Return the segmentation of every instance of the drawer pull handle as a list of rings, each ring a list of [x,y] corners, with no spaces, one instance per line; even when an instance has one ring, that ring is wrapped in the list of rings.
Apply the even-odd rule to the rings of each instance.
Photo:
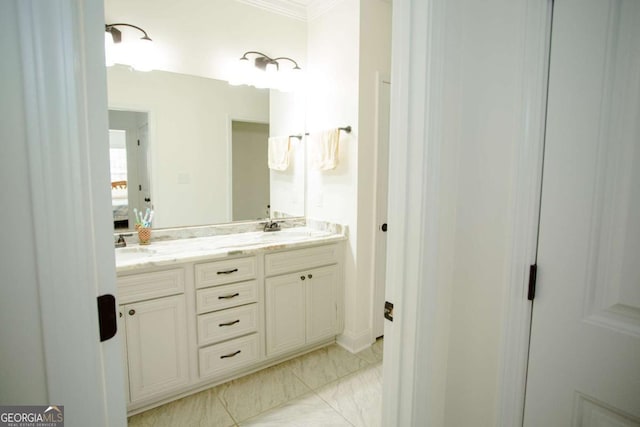
[[[231,274],[238,271],[237,267],[236,269],[235,267],[234,269],[222,271],[218,271],[217,274],[220,275],[227,274]]]
[[[238,319],[236,320],[231,322],[223,323],[219,324],[219,327],[227,326],[231,326],[235,324],[240,322],[240,320]]]
[[[218,299],[231,299],[240,295],[239,293],[235,293],[235,294],[223,296],[219,296]]]
[[[235,356],[242,352],[240,351],[242,350],[237,350],[237,351],[231,354],[225,355],[220,356],[220,359],[230,358]]]

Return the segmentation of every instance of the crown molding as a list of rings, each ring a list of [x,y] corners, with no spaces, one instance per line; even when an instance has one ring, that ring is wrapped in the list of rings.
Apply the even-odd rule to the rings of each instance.
[[[282,15],[291,18],[303,21],[307,21],[307,4],[308,0],[236,0],[236,1],[268,11]]]
[[[315,19],[323,15],[333,8],[344,0],[309,0],[307,7],[307,20],[310,21]]]

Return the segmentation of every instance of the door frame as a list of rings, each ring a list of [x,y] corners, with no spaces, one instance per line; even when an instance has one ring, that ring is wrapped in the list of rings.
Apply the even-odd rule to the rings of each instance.
[[[53,2],[25,0],[16,2],[20,42],[18,46],[22,59],[25,117],[28,124],[26,144],[30,181],[22,185],[31,198],[33,223],[27,224],[38,237],[34,257],[38,279],[39,307],[43,335],[42,340],[45,358],[46,384],[49,403],[68,406],[67,421],[71,424],[87,424],[113,426],[126,424],[121,342],[118,335],[102,344],[99,339],[96,296],[100,294],[116,294],[115,272],[109,178],[106,75],[104,64],[104,13],[102,0],[61,0]]]
[[[389,139],[389,135],[387,135],[387,148],[386,152],[387,172],[386,182],[382,185],[386,185],[387,201],[383,208],[380,204],[380,189],[381,181],[379,175],[381,159],[380,153],[381,141],[380,129],[381,111],[381,93],[385,84],[391,85],[390,79],[390,75],[387,73],[376,72],[376,86],[375,155],[375,165],[374,188],[376,189],[374,202],[375,212],[375,220],[373,232],[374,236],[374,262],[372,266],[372,274],[374,286],[372,295],[371,314],[371,342],[374,342],[381,334],[376,326],[376,322],[382,322],[382,335],[384,331],[383,307],[375,305],[380,300],[384,301],[385,283],[386,277],[381,277],[378,273],[377,267],[379,263],[378,255],[380,235],[380,226],[383,220],[387,220],[388,202],[388,185]]]
[[[393,4],[392,71],[390,139],[394,145],[390,153],[389,218],[393,231],[388,237],[387,278],[387,299],[395,304],[394,322],[385,323],[383,414],[383,425],[444,425],[447,352],[449,327],[447,314],[452,292],[441,278],[443,267],[438,265],[439,240],[446,231],[439,228],[437,202],[440,196],[441,168],[438,159],[443,145],[443,91],[448,78],[442,66],[447,60],[445,46],[447,11],[446,0],[395,0]],[[503,426],[522,426],[528,357],[531,304],[526,297],[529,266],[535,261],[542,173],[552,0],[522,0],[525,6],[523,14],[524,40],[521,51],[521,97],[522,113],[518,126],[521,137],[514,145],[514,194],[510,207],[511,241],[506,274],[508,281],[503,298],[505,306],[499,362],[501,369],[497,383],[496,425]]]
[[[227,197],[227,213],[228,223],[232,222],[233,210],[233,172],[232,168],[233,162],[233,122],[240,122],[260,124],[265,124],[270,126],[270,122],[254,118],[250,118],[229,114],[226,118],[227,129],[226,127],[227,139],[226,143],[227,151],[227,163],[229,166],[228,174]]]
[[[502,324],[502,335],[499,365],[501,369],[499,379],[497,425],[505,427],[523,424],[532,308],[532,303],[527,298],[530,265],[536,262],[542,186],[544,144],[546,125],[547,92],[552,24],[553,0],[526,0],[525,43],[523,51],[523,87],[522,91],[523,113],[519,126],[521,139],[515,150],[515,178],[514,195],[511,206],[512,218],[512,232],[508,268],[508,285],[503,296],[506,307],[506,315]]]

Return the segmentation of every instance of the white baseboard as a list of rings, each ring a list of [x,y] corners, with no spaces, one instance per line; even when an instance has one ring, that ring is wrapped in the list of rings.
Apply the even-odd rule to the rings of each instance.
[[[366,349],[372,345],[371,336],[371,330],[366,330],[358,334],[353,334],[346,331],[342,334],[336,337],[336,343],[348,351],[354,354]]]

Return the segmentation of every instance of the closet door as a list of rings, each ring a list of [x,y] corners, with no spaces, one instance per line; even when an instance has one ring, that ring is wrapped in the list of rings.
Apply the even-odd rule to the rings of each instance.
[[[640,426],[640,67],[640,0],[556,0],[554,8],[549,83],[548,110],[538,252],[538,281],[533,307],[531,342],[525,408],[525,426]]]

